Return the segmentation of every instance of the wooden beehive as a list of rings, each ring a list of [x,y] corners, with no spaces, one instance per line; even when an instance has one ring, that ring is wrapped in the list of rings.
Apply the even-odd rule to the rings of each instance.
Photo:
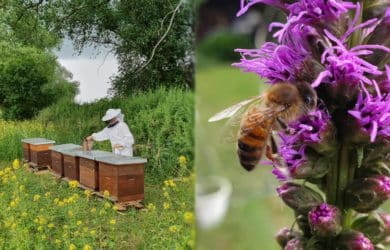
[[[129,157],[116,155],[105,157],[97,157],[96,159],[99,163],[99,189],[102,194],[106,189],[109,193],[111,198],[117,202],[138,201],[144,199],[144,166],[147,160],[139,157]]]
[[[110,152],[103,151],[97,150],[92,150],[90,151],[80,151],[76,154],[79,156],[79,168],[80,174],[79,178],[80,180],[80,184],[81,184],[86,187],[94,190],[98,190],[99,186],[99,165],[97,161],[96,160],[97,157],[102,157],[114,155]]]
[[[44,138],[27,138],[29,139],[24,139],[22,140],[23,146],[23,160],[29,162],[29,164],[35,167],[46,167],[50,165],[50,156],[49,147],[53,146],[55,142],[56,141],[46,139]]]
[[[79,181],[79,160],[78,153],[81,151],[78,149],[72,149],[68,150],[63,150],[62,153],[63,157],[63,161],[64,177],[68,179],[69,180],[75,180]]]
[[[74,144],[63,144],[59,145],[56,145],[49,148],[50,152],[51,160],[51,169],[52,173],[60,177],[64,177],[64,157],[62,152],[68,150],[81,150],[82,148],[81,146]]]

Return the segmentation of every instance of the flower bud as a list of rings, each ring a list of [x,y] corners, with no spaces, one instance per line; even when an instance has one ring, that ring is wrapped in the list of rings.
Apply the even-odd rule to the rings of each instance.
[[[312,189],[308,187],[303,185],[290,182],[286,182],[277,188],[277,192],[286,205],[296,211],[303,208],[310,208],[323,202],[323,199],[321,195]]]
[[[374,246],[373,245],[369,239],[365,237],[363,233],[351,230],[349,230],[341,233],[337,241],[337,249],[354,250],[374,250]]]
[[[348,186],[346,190],[346,203],[347,207],[352,208],[357,211],[362,213],[366,213],[376,209],[390,197],[390,177],[384,176],[375,176],[373,177],[363,178],[357,179]]]
[[[285,250],[304,250],[304,246],[301,240],[296,238],[289,240],[288,242],[284,249]]]
[[[308,160],[303,164],[289,169],[290,172],[290,176],[295,179],[308,179],[306,178],[314,179],[318,179],[326,175],[328,172],[329,167],[331,163],[330,158],[324,157],[319,156],[317,153],[313,152],[312,153],[310,148],[306,148],[306,156]]]
[[[354,221],[352,225],[352,229],[362,232],[373,243],[376,244],[381,242],[385,239],[388,234],[389,236],[390,224],[389,225],[390,221],[389,215],[384,215],[386,214],[381,215],[375,214],[370,214],[358,218]]]
[[[285,227],[280,230],[279,231],[275,236],[276,240],[281,247],[284,248],[291,239],[300,237],[300,233],[299,232],[290,230],[290,229]]]
[[[341,216],[340,212],[338,208],[325,203],[323,203],[313,208],[309,213],[308,217],[311,229],[314,235],[324,238],[329,237],[333,237],[337,235],[342,231],[341,220]]]

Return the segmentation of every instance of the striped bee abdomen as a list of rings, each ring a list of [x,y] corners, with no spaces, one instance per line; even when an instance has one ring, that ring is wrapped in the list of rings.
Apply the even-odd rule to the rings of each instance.
[[[243,118],[238,138],[237,147],[237,151],[240,163],[247,171],[253,170],[260,160],[263,154],[263,151],[267,142],[268,136],[272,123],[271,119],[264,120],[258,123],[259,124],[252,122],[249,115],[248,115]]]

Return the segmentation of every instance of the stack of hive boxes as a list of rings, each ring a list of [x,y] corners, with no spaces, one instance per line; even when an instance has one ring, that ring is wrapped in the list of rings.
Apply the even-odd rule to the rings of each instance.
[[[25,161],[38,166],[50,166],[51,172],[58,177],[64,177],[65,180],[76,180],[80,182],[82,188],[93,190],[102,193],[108,191],[112,200],[119,202],[138,201],[144,199],[144,167],[147,160],[139,157],[131,157],[116,155],[110,152],[97,150],[83,151],[80,145],[70,144],[54,145],[54,141],[41,138],[31,138],[22,140],[23,146],[23,157]]]

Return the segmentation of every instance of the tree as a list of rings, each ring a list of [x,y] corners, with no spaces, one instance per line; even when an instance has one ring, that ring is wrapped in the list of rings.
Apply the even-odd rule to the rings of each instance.
[[[20,46],[13,46],[1,42],[0,47],[1,52],[0,57],[0,104],[3,110],[2,116],[6,119],[28,119],[33,117],[42,109],[46,107],[65,95],[68,97],[75,94],[75,85],[71,85],[65,80],[64,71],[57,67],[56,60],[54,56],[36,48]]]

